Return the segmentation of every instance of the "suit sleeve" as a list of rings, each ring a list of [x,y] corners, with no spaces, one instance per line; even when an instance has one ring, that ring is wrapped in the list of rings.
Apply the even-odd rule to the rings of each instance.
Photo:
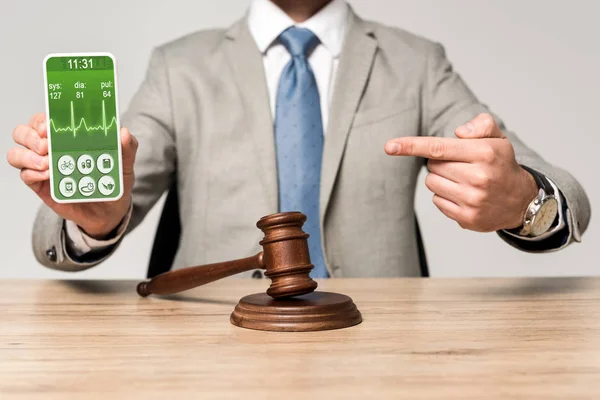
[[[175,130],[173,120],[167,62],[162,49],[157,47],[152,53],[145,79],[133,98],[127,111],[121,118],[121,125],[128,128],[132,134],[138,138],[139,144],[135,165],[136,178],[132,195],[133,201],[130,218],[126,230],[126,234],[134,229],[142,220],[168,187],[173,178],[176,165]],[[66,271],[78,271],[87,269],[101,263],[113,253],[122,241],[95,249],[82,255],[70,252],[66,236],[65,221],[43,204],[38,211],[33,230],[32,245],[35,256],[39,262],[49,268]]]
[[[500,237],[511,245],[524,251],[539,252],[557,250],[567,246],[573,241],[579,241],[582,233],[587,229],[591,213],[590,204],[586,194],[579,182],[568,172],[547,162],[539,155],[520,140],[515,133],[507,129],[503,121],[486,106],[478,101],[474,94],[455,71],[446,56],[444,48],[438,44],[433,44],[428,53],[426,70],[427,74],[424,92],[425,112],[425,133],[432,136],[445,137],[455,137],[454,132],[457,127],[471,120],[481,113],[489,113],[494,117],[500,128],[513,145],[518,163],[529,167],[543,174],[555,183],[564,199],[565,205],[564,215],[566,226],[566,231],[555,233],[566,237],[562,238],[556,237],[541,241],[529,242],[498,232]]]

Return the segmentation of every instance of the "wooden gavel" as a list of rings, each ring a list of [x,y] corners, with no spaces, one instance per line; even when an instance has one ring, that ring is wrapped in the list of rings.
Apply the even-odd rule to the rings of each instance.
[[[160,274],[148,281],[142,282],[136,287],[139,295],[145,297],[151,294],[166,295],[188,290],[235,274],[255,269],[266,269],[265,275],[271,279],[271,284],[266,293],[273,298],[283,298],[297,296],[310,293],[316,289],[318,284],[308,275],[314,266],[311,264],[307,240],[309,235],[302,230],[302,226],[306,220],[306,216],[299,212],[284,212],[263,217],[258,221],[257,226],[264,234],[264,238],[260,241],[263,251],[251,257],[225,262],[185,268]]]

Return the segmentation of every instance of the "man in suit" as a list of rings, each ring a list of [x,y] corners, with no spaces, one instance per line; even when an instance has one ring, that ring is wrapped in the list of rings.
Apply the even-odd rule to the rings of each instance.
[[[298,210],[308,215],[307,230],[315,277],[420,276],[413,206],[417,177],[426,162],[429,172],[425,185],[434,193],[434,205],[463,228],[483,232],[495,232],[510,244],[525,251],[540,252],[561,249],[580,238],[590,219],[590,205],[580,184],[568,173],[546,162],[530,149],[476,98],[449,63],[442,46],[401,30],[360,19],[343,0],[254,0],[246,16],[228,29],[197,32],[154,49],[146,77],[123,119],[122,137],[125,195],[117,202],[85,204],[56,204],[49,195],[47,130],[42,113],[13,131],[17,146],[8,153],[9,163],[20,170],[22,179],[44,202],[38,213],[33,234],[33,249],[38,260],[48,267],[72,272],[92,267],[110,256],[128,232],[138,224],[173,181],[177,181],[183,233],[174,268],[240,257],[256,253],[261,235],[255,224],[260,217],[279,211]]]

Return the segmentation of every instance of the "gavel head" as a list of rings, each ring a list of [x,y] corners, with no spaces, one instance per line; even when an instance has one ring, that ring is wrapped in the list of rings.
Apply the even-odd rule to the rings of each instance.
[[[311,264],[307,239],[309,235],[302,230],[302,226],[307,219],[305,215],[299,212],[284,212],[263,217],[257,222],[257,227],[263,231],[264,237],[260,244],[263,248],[263,260],[266,270],[265,274],[273,281],[267,291],[268,295],[274,298],[280,298],[296,296],[311,293],[317,288],[318,284],[308,275],[314,266]]]

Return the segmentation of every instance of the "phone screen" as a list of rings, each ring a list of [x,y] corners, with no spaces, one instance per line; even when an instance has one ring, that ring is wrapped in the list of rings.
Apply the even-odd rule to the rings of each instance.
[[[84,202],[117,200],[122,194],[122,167],[115,59],[110,53],[92,53],[88,54],[51,54],[44,59],[44,69],[46,92],[46,109],[48,133],[51,193],[54,200],[58,202]]]

